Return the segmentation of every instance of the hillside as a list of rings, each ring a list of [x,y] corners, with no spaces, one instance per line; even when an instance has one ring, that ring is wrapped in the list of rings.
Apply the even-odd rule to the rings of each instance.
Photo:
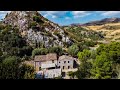
[[[91,31],[86,28],[79,26],[67,26],[69,27],[64,27],[64,28],[70,37],[74,39],[74,41],[81,42],[81,41],[90,40],[94,41],[101,40],[104,38],[102,34],[100,32],[92,31],[91,29]]]
[[[98,40],[101,42],[105,42],[103,43],[114,41],[120,41],[120,18],[106,18],[101,20],[96,21],[92,21],[84,24],[71,24],[71,27],[80,27],[84,29],[85,30],[87,30],[87,32],[92,32],[93,36],[96,34],[94,32],[101,34],[104,38],[103,40]],[[77,32],[80,33],[81,33],[81,31]]]
[[[63,48],[64,44],[64,43],[68,44],[68,45],[72,43],[70,39],[66,36],[63,29],[62,29],[56,24],[43,17],[43,16],[36,11],[12,11],[11,13],[7,14],[3,21],[4,24],[6,25],[10,25],[10,26],[18,28],[20,35],[25,38],[28,43],[33,46],[38,47],[41,45],[44,45],[44,47],[58,46],[62,46]]]
[[[83,27],[91,31],[92,30],[98,32],[100,32],[104,35],[105,39],[105,40],[110,41],[120,41],[120,23],[110,23],[102,25],[89,26],[85,26]]]
[[[120,40],[120,25],[119,18],[107,18],[99,21],[95,21],[87,23],[86,25],[74,24],[66,26],[60,26],[43,17],[43,16],[36,11],[13,11],[8,14],[5,17],[1,22],[0,20],[0,79],[41,79],[39,78],[42,74],[42,79],[47,79],[45,78],[54,79],[66,79],[70,76],[70,79],[119,79],[120,77],[120,42],[116,42]],[[55,70],[59,70],[58,72]],[[111,41],[116,41],[114,42]],[[42,71],[43,73],[40,72]]]
[[[95,21],[91,21],[87,23],[81,25],[85,26],[89,26],[98,25],[103,25],[109,23],[116,23],[120,22],[120,18],[106,18],[104,19]]]

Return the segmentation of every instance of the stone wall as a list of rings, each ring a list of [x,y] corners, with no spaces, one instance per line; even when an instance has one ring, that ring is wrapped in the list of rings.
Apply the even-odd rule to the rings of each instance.
[[[58,61],[58,67],[60,67],[62,69],[72,69],[73,68],[74,60],[69,60],[66,59]]]
[[[62,72],[62,70],[60,69],[51,69],[53,70],[48,70],[44,71],[44,78],[53,78],[61,76]]]

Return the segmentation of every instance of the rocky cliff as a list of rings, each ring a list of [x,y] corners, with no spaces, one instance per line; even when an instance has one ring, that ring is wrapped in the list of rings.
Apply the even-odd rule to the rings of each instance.
[[[65,34],[64,30],[59,27],[60,26],[56,24],[43,17],[41,14],[36,11],[12,11],[8,14],[7,14],[3,21],[3,23],[7,25],[11,25],[13,27],[17,27],[19,29],[19,33],[26,39],[29,44],[34,46],[37,45],[37,46],[44,45],[45,47],[58,46],[62,46],[63,48],[64,44],[72,44],[72,42],[69,37]]]

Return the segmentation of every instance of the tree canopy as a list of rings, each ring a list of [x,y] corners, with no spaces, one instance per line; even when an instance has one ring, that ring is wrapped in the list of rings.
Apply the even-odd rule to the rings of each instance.
[[[77,56],[77,54],[79,51],[79,47],[77,45],[73,45],[68,48],[68,52],[71,56],[75,56],[73,57]]]

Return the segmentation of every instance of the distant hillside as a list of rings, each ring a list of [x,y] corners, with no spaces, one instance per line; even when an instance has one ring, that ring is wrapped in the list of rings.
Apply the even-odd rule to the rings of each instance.
[[[89,26],[98,25],[102,25],[110,23],[119,23],[120,22],[120,18],[106,18],[104,19],[95,21],[91,21],[83,24],[77,23],[70,24],[70,26]]]
[[[89,30],[80,26],[69,26],[67,27],[68,26],[64,27],[64,28],[66,32],[67,33],[70,35],[67,35],[74,39],[74,41],[80,42],[86,40],[91,40],[95,41],[98,40],[102,40],[104,37],[100,32],[92,31]]]
[[[71,26],[77,27],[81,27],[89,31],[87,31],[87,32],[91,31],[89,32],[96,32],[102,34],[104,38],[104,42],[119,41],[120,41],[120,18],[107,18],[100,20],[96,21],[92,21],[84,24],[71,24]]]
[[[108,23],[116,23],[120,22],[120,18],[107,18],[100,20],[96,21],[92,21],[81,25],[87,26],[98,25],[102,25]]]

